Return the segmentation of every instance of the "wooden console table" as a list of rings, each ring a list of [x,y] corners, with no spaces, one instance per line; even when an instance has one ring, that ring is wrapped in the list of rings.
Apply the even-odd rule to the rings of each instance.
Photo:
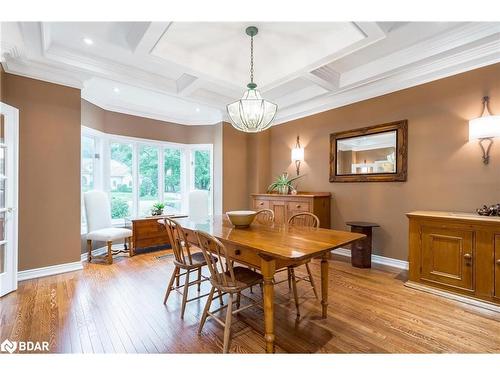
[[[182,218],[188,216],[180,213],[175,215],[164,215],[129,219],[132,224],[134,254],[170,248],[170,244],[167,232],[162,227],[158,222],[158,220],[166,217],[175,218]]]

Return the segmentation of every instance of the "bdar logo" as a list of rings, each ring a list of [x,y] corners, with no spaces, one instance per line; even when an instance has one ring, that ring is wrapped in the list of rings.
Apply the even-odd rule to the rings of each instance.
[[[7,339],[6,340],[1,343],[3,344],[0,344],[0,351],[4,352],[8,352],[12,354],[16,349],[18,344]]]

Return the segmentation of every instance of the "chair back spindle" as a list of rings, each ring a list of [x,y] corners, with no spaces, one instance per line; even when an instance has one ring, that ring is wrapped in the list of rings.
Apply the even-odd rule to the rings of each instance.
[[[169,218],[165,218],[163,221],[165,229],[166,229],[174,254],[175,261],[183,265],[193,265],[193,260],[191,254],[189,243],[185,237],[185,233],[181,225],[173,219]]]
[[[259,224],[268,225],[270,225],[274,223],[274,211],[270,209],[262,209],[258,211],[257,212],[255,219]]]
[[[229,259],[226,247],[217,239],[206,232],[200,231],[196,231],[196,235],[198,239],[199,246],[203,253],[209,269],[212,279],[223,288],[230,288],[236,286],[236,281],[232,263]]]
[[[309,227],[318,228],[320,225],[320,221],[318,217],[312,213],[308,212],[300,212],[291,216],[288,221],[288,224],[292,226],[296,226]]]

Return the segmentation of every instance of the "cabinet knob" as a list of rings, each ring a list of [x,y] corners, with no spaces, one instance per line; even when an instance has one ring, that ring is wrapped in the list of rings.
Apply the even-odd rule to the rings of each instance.
[[[264,204],[264,202],[260,202],[259,205],[263,206]]]
[[[471,254],[467,253],[464,255],[464,258],[467,260],[471,260],[472,258]]]
[[[302,206],[298,204],[297,206],[296,204],[296,208],[300,208]]]
[[[237,249],[235,249],[235,255],[238,255],[236,256],[241,255],[241,250]]]
[[[496,262],[496,264],[500,266],[500,259],[497,259]]]

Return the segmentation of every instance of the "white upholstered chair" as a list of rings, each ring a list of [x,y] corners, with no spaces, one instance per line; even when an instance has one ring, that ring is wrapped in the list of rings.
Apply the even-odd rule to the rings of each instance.
[[[130,229],[113,227],[111,217],[111,212],[110,203],[107,194],[101,191],[89,191],[84,194],[84,199],[87,227],[87,239],[88,259],[89,263],[93,259],[103,259],[107,260],[108,264],[112,264],[114,255],[128,252],[131,257],[133,255],[132,242],[132,232]],[[92,241],[101,241],[107,243],[107,253],[102,256],[92,256]],[[124,240],[124,250],[112,250],[113,241]]]

